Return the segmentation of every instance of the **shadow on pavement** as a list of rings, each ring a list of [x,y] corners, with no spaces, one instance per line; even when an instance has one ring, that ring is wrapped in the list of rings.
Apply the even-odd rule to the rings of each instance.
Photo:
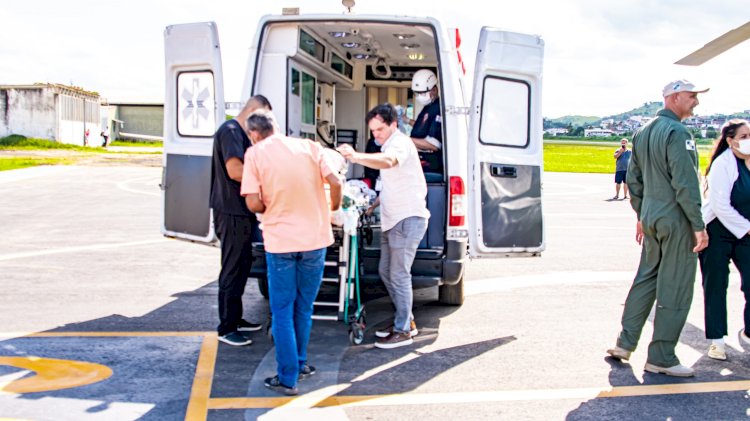
[[[729,419],[746,419],[750,410],[747,391],[727,392],[680,394],[657,394],[649,396],[617,397],[598,397],[583,403],[566,417],[568,421],[609,419],[684,420]],[[750,380],[750,357],[742,351],[727,347],[728,361],[718,361],[708,358],[705,354],[708,345],[702,329],[688,323],[683,329],[680,340],[702,354],[701,358],[692,365],[696,372],[694,378],[679,378],[644,372],[642,384],[636,377],[635,370],[642,370],[642,367],[633,367],[629,362],[622,362],[606,357],[605,361],[610,365],[609,382],[612,387],[682,384]],[[641,338],[637,352],[645,352],[650,338]],[[667,393],[668,389],[663,389],[660,393]],[[649,320],[653,320],[653,312]]]
[[[62,326],[47,333],[81,332],[198,332],[197,335],[23,337],[0,341],[2,353],[9,356],[34,356],[92,362],[110,367],[114,373],[108,379],[81,387],[17,395],[12,403],[0,403],[1,408],[21,402],[35,402],[29,414],[52,411],[58,402],[80,405],[82,414],[105,414],[113,419],[163,420],[184,418],[194,379],[203,337],[199,332],[214,332],[217,321],[216,308],[217,284],[212,282],[198,289],[173,295],[174,300],[140,317],[111,316]],[[425,352],[416,351],[434,343],[438,337],[440,320],[460,308],[437,305],[435,289],[415,290],[414,312],[420,331],[412,346],[388,350],[374,349],[374,331],[391,321],[392,306],[382,289],[368,286],[365,298],[368,322],[364,345],[350,346],[347,326],[342,322],[314,321],[308,354],[311,364],[318,365],[319,373],[300,384],[301,393],[306,393],[327,386],[346,385],[337,395],[369,395],[403,393],[413,391],[453,367],[514,340],[512,336]],[[251,346],[237,347],[219,344],[210,398],[279,397],[262,386],[263,378],[275,368],[273,345],[262,331],[249,334],[254,341]],[[253,282],[249,282],[243,299],[245,319],[265,322],[269,306]],[[239,419],[267,414],[269,410],[209,410],[209,419]],[[14,367],[0,366],[0,377],[20,372]]]

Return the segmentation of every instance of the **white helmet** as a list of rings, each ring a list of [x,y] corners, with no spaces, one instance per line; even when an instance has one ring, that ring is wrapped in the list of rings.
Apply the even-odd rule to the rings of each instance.
[[[412,83],[411,87],[412,91],[417,92],[426,92],[431,90],[437,83],[437,79],[435,74],[431,70],[427,69],[419,69],[414,75],[412,79]]]

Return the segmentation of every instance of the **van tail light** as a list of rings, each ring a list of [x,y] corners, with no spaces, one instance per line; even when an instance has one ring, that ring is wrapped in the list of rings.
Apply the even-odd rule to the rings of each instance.
[[[449,178],[450,192],[450,203],[449,226],[453,227],[465,225],[466,209],[466,198],[465,185],[463,179],[457,176],[452,176]]]

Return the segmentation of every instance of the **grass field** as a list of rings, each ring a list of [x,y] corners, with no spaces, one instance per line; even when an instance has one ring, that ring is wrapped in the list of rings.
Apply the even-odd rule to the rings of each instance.
[[[562,144],[545,143],[544,148],[544,171],[551,172],[605,173],[614,173],[615,167],[615,161],[613,157],[617,145],[600,145]],[[701,173],[703,173],[706,167],[710,149],[705,147],[698,147],[699,152]]]
[[[105,160],[109,162],[127,162],[144,161],[143,157],[150,155],[158,155],[162,153],[151,150],[141,150],[113,151],[99,146],[91,147],[86,147],[61,143],[44,139],[27,138],[23,136],[11,135],[0,139],[0,171],[10,170],[41,165],[68,165],[83,162],[100,161]],[[120,146],[135,146],[128,142]],[[162,146],[154,144],[147,144],[141,146]]]
[[[27,138],[23,136],[12,135],[0,139],[0,150],[43,150],[56,149],[90,153],[105,153],[107,149],[100,147],[87,147],[61,143],[44,139]]]
[[[163,147],[163,141],[141,141],[119,140],[111,142],[110,146],[118,146],[139,147]]]
[[[25,157],[0,157],[0,171],[11,170],[43,165],[63,165],[72,163],[72,160],[63,158],[47,158]]]
[[[544,170],[551,172],[610,173],[614,172],[615,163],[613,157],[613,153],[617,146],[616,141],[605,144],[597,142],[556,143],[548,140],[544,145]],[[102,147],[85,147],[60,143],[52,141],[39,139],[29,139],[22,136],[13,135],[0,139],[0,151],[5,150],[39,150],[60,149],[69,151],[79,155],[100,154],[117,154]],[[39,165],[71,164],[76,162],[75,156],[65,157],[46,157],[24,156],[4,157],[0,156],[0,171]],[[161,146],[162,142],[125,142],[117,141],[112,146],[139,146],[148,147]],[[700,169],[705,169],[710,151],[708,146],[699,145]],[[130,155],[151,154],[154,152],[139,152],[129,151]]]

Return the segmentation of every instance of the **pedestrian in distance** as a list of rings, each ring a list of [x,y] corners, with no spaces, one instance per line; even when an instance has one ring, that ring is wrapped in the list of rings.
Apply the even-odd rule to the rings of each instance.
[[[637,215],[636,240],[642,247],[640,263],[626,300],[621,320],[622,328],[615,346],[606,352],[617,360],[628,360],[638,344],[643,327],[656,301],[653,336],[648,348],[648,355],[644,371],[682,377],[694,376],[694,370],[681,364],[674,351],[691,305],[697,265],[697,254],[707,246],[709,240],[701,214],[701,198],[697,152],[695,142],[681,121],[692,115],[694,107],[699,104],[698,95],[707,91],[686,80],[676,80],[663,87],[664,107],[653,120],[639,130],[634,137],[632,154],[626,180],[630,190],[632,206]]]
[[[739,333],[740,342],[750,347],[750,126],[747,120],[733,119],[723,125],[720,137],[716,143],[706,170],[706,186],[704,202],[702,209],[703,220],[706,225],[709,238],[708,246],[699,255],[704,294],[705,335],[711,342],[707,355],[711,359],[727,360],[724,338],[727,334],[727,293],[729,278],[729,263],[733,261],[740,274],[742,290],[745,298],[744,319],[744,326]]]
[[[242,299],[252,264],[252,240],[258,229],[258,223],[254,214],[248,209],[240,191],[243,173],[243,163],[246,151],[251,145],[245,130],[245,124],[248,116],[258,109],[271,109],[271,105],[265,97],[258,95],[249,99],[238,116],[223,123],[215,133],[214,138],[211,179],[210,204],[213,214],[214,229],[221,245],[221,268],[218,279],[218,303],[219,323],[217,330],[219,341],[234,346],[250,345],[252,341],[241,332],[259,331],[263,325],[244,320]]]
[[[278,374],[264,380],[265,387],[286,395],[297,395],[297,381],[315,373],[315,368],[307,363],[307,350],[312,322],[313,304],[322,281],[326,250],[334,241],[331,225],[331,212],[339,209],[342,197],[342,182],[326,163],[323,147],[314,141],[283,136],[277,131],[274,117],[268,112],[255,112],[247,120],[246,130],[254,145],[246,152],[241,191],[249,209],[262,214],[272,326]],[[326,197],[324,183],[330,186],[330,206]]]
[[[109,126],[106,126],[104,130],[100,134],[103,140],[102,141],[102,147],[107,147],[109,144],[109,139],[110,135]]]
[[[381,152],[373,153],[356,152],[350,145],[343,145],[338,148],[342,155],[353,163],[380,170],[382,183],[382,189],[378,199],[381,206],[381,251],[379,265],[379,275],[387,289],[395,308],[393,325],[376,331],[375,347],[388,349],[411,345],[418,332],[412,311],[413,299],[411,269],[418,246],[426,231],[430,214],[426,206],[427,186],[415,143],[398,129],[396,108],[387,103],[377,106],[368,112],[366,121],[375,141],[382,147]]]
[[[616,193],[612,200],[619,200],[620,186],[622,185],[624,194],[623,199],[628,199],[628,187],[626,181],[627,168],[629,164],[632,151],[628,149],[628,139],[624,137],[621,141],[621,147],[614,152],[614,158],[616,162],[615,179],[615,187]]]

